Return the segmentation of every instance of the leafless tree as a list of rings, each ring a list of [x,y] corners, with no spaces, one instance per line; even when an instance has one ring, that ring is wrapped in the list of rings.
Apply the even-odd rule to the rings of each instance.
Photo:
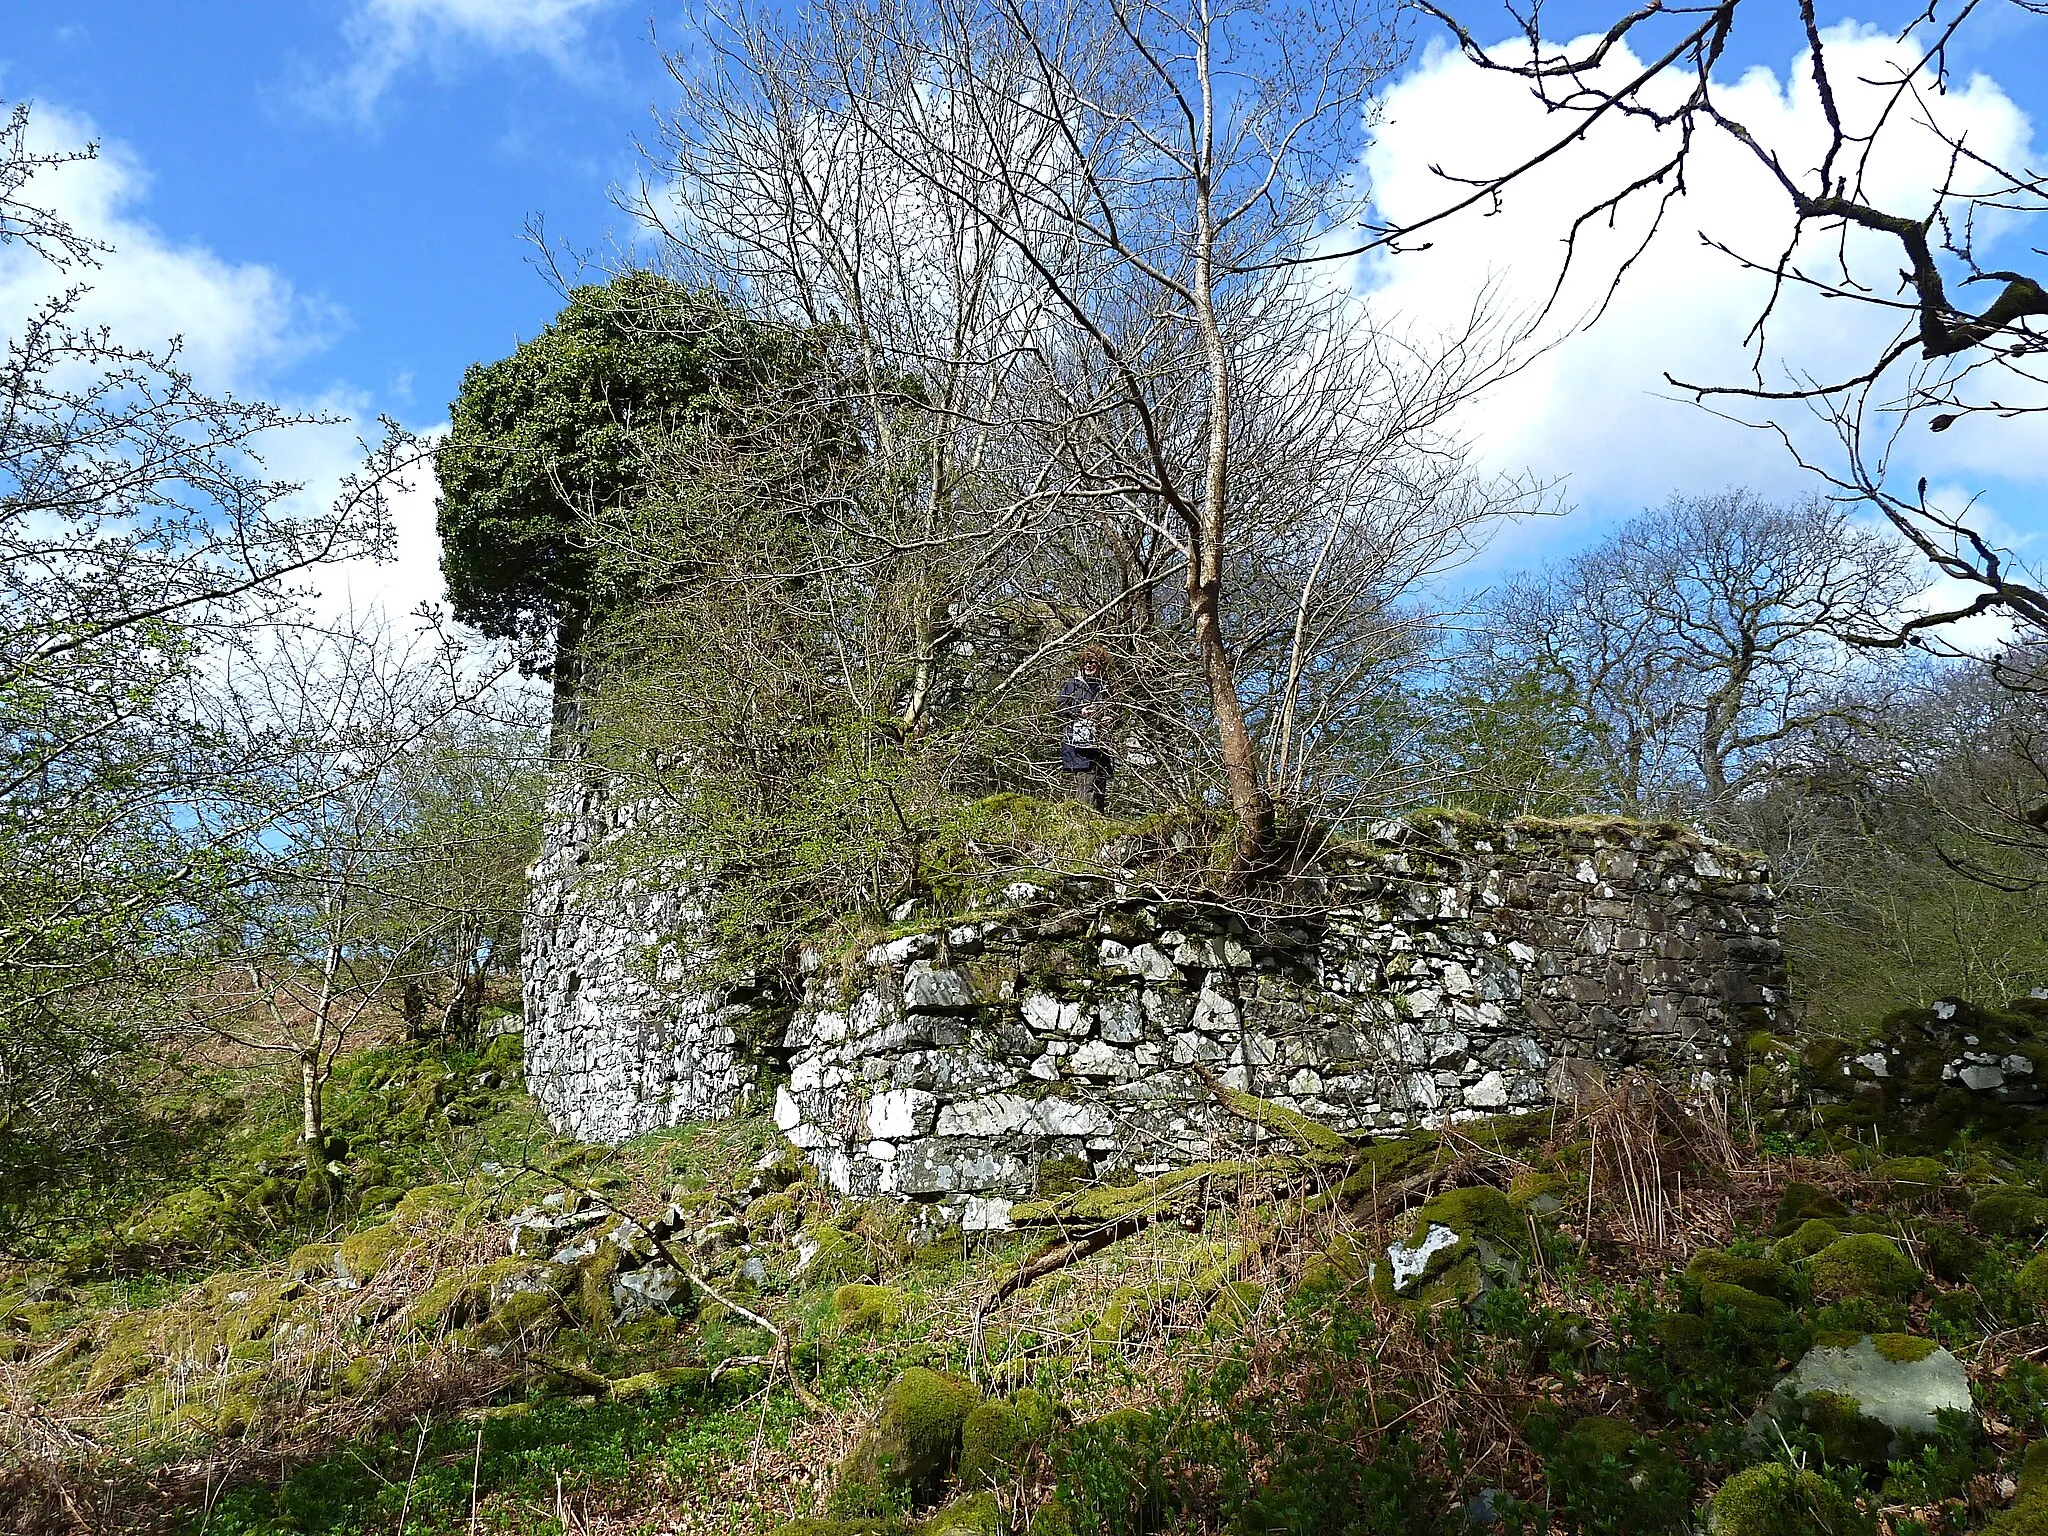
[[[1751,787],[1797,763],[1800,745],[1824,726],[1854,714],[1855,640],[1892,624],[1913,587],[1910,559],[1894,542],[1826,499],[1779,507],[1740,491],[1676,500],[1623,526],[1606,541],[1537,577],[1511,583],[1496,601],[1489,647],[1492,658],[1539,669],[1566,682],[1620,807],[1635,812],[1681,807],[1700,815],[1721,816]]]
[[[1974,415],[2008,420],[2048,410],[2042,361],[2048,353],[2048,294],[2040,271],[1988,267],[1979,254],[2002,227],[2048,211],[2048,180],[2035,168],[1997,163],[1958,129],[1947,106],[1952,50],[1968,28],[1993,25],[2008,0],[1941,0],[1909,14],[1880,69],[1841,67],[1842,55],[1858,42],[1824,29],[1813,0],[1799,0],[1803,71],[1812,80],[1824,126],[1817,148],[1776,141],[1730,106],[1731,60],[1777,20],[1778,11],[1753,0],[1633,7],[1573,45],[1546,39],[1544,7],[1499,12],[1421,1],[1478,69],[1523,82],[1548,114],[1552,129],[1537,142],[1503,145],[1493,164],[1450,167],[1437,205],[1370,230],[1365,246],[1419,245],[1464,211],[1495,206],[1541,169],[1583,160],[1589,138],[1628,124],[1655,129],[1654,153],[1604,182],[1585,180],[1566,243],[1566,263],[1582,259],[1588,234],[1642,213],[1636,233],[1606,276],[1622,282],[1688,189],[1688,173],[1705,141],[1720,141],[1757,166],[1780,200],[1781,218],[1757,205],[1758,226],[1779,231],[1770,253],[1754,251],[1755,227],[1704,229],[1703,239],[1767,281],[1765,298],[1748,332],[1749,379],[1670,381],[1711,407],[1776,434],[1842,498],[1874,506],[1941,572],[1971,593],[1954,609],[1900,616],[1893,642],[1931,644],[1954,620],[2000,609],[2038,633],[2048,622],[2048,598],[2038,577],[1997,544],[1971,510],[1931,501],[1924,478],[1902,486],[1893,468],[1904,435],[1920,427],[1938,433]],[[1818,376],[1799,365],[1799,334],[1782,301],[1797,292],[1879,316],[1894,327],[1860,364],[1838,376]],[[1815,413],[1845,451],[1827,460],[1799,447],[1799,412]],[[1936,146],[1939,169],[1922,185],[1898,184],[1915,146]],[[1508,41],[1489,42],[1496,22]]]
[[[1139,688],[1129,704],[1168,736],[1200,725],[1241,830],[1241,863],[1251,864],[1270,840],[1273,795],[1303,792],[1312,744],[1352,701],[1391,632],[1398,593],[1455,554],[1467,530],[1526,488],[1473,486],[1449,420],[1456,408],[1515,365],[1522,333],[1481,302],[1445,336],[1388,337],[1326,259],[1331,238],[1364,208],[1354,166],[1375,92],[1401,57],[1391,10],[1366,0],[1305,15],[1253,3],[1188,11],[1148,4],[836,0],[787,23],[756,12],[711,33],[711,71],[676,61],[685,96],[637,206],[671,233],[681,264],[790,318],[845,325],[857,336],[885,455],[913,442],[917,519],[855,530],[879,566],[940,545],[971,545],[966,591],[934,583],[928,612],[979,596],[1044,602],[1051,630],[1035,661],[1089,631],[1121,638]]]

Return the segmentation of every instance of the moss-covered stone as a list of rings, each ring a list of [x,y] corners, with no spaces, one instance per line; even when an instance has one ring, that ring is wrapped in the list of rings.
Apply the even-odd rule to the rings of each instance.
[[[335,1275],[359,1285],[366,1283],[377,1275],[393,1253],[405,1244],[407,1235],[390,1224],[365,1229],[350,1235],[338,1245],[333,1257]]]
[[[799,1261],[795,1274],[801,1285],[836,1285],[872,1279],[876,1269],[876,1261],[871,1249],[863,1239],[835,1225],[820,1223],[805,1228],[797,1237]]]
[[[1790,1234],[1807,1221],[1815,1219],[1827,1220],[1849,1215],[1847,1208],[1840,1200],[1814,1185],[1798,1180],[1787,1184],[1781,1194],[1774,1221],[1773,1236],[1783,1237]]]
[[[1928,1223],[1919,1233],[1927,1266],[1937,1278],[1951,1285],[1959,1285],[1968,1281],[1983,1260],[1987,1251],[1983,1244],[1957,1226],[1946,1223]]]
[[[2034,1308],[2044,1320],[2048,1320],[2048,1251],[2032,1256],[2014,1275],[2013,1286],[2018,1295]]]
[[[1980,1198],[1969,1210],[1970,1223],[1981,1231],[1997,1236],[2024,1237],[2036,1235],[2048,1229],[2048,1198],[2010,1189],[1998,1189]]]
[[[903,1292],[892,1287],[860,1283],[839,1286],[832,1295],[836,1329],[842,1333],[874,1332],[896,1327],[902,1321],[908,1301]]]
[[[1627,1455],[1641,1440],[1640,1432],[1625,1420],[1607,1415],[1594,1415],[1580,1418],[1566,1438],[1577,1443],[1577,1447],[1594,1460],[1609,1456],[1619,1459]]]
[[[1937,1158],[1923,1156],[1911,1156],[1887,1159],[1876,1164],[1871,1171],[1873,1176],[1893,1193],[1913,1197],[1924,1196],[1942,1188],[1947,1182],[1948,1170]]]
[[[970,1492],[1011,1485],[1023,1471],[1034,1449],[1045,1443],[1054,1425],[1054,1406],[1042,1393],[1026,1388],[1007,1400],[994,1399],[982,1402],[969,1414],[963,1426],[958,1478],[962,1488]]]
[[[1847,1234],[1837,1222],[1819,1218],[1815,1218],[1804,1222],[1776,1243],[1773,1254],[1783,1263],[1793,1263],[1808,1259]]]
[[[1864,1414],[1857,1399],[1841,1393],[1823,1391],[1806,1394],[1798,1399],[1799,1416],[1805,1428],[1819,1438],[1830,1462],[1875,1468],[1884,1464],[1895,1435],[1889,1426]]]
[[[465,1266],[443,1274],[406,1309],[405,1326],[413,1331],[436,1335],[481,1321],[490,1311],[493,1289],[508,1276],[527,1266],[521,1259],[509,1258],[474,1266]]]
[[[966,1420],[982,1398],[972,1383],[917,1366],[897,1377],[885,1393],[877,1416],[841,1466],[834,1502],[842,1512],[853,1514],[885,1508],[899,1495],[920,1503],[933,1502],[956,1465]]]
[[[1058,1199],[1020,1202],[1010,1210],[1013,1223],[1020,1226],[1100,1225],[1138,1217],[1156,1217],[1197,1200],[1209,1182],[1221,1179],[1240,1180],[1263,1173],[1280,1174],[1305,1165],[1286,1156],[1250,1161],[1224,1161],[1195,1164],[1172,1170],[1138,1184],[1097,1186],[1080,1189]]]
[[[1784,1299],[1788,1276],[1783,1264],[1775,1258],[1750,1258],[1715,1250],[1702,1250],[1694,1255],[1686,1267],[1685,1274],[1694,1284],[1703,1286],[1710,1283],[1738,1286],[1759,1295]]]
[[[1923,1275],[1892,1240],[1876,1234],[1859,1234],[1841,1238],[1815,1254],[1810,1262],[1815,1298],[1825,1301],[1859,1298],[1873,1300],[1900,1300],[1911,1296],[1921,1287]]]
[[[1725,1482],[1710,1502],[1707,1523],[1708,1536],[1840,1536],[1855,1529],[1855,1508],[1841,1491],[1816,1473],[1781,1463],[1768,1463],[1737,1474]]]
[[[999,1503],[993,1493],[984,1492],[967,1496],[950,1503],[918,1528],[918,1536],[1008,1536],[1009,1527]]]
[[[751,1202],[745,1210],[745,1224],[750,1231],[773,1232],[782,1230],[795,1219],[796,1200],[786,1192],[778,1191],[762,1195]]]
[[[1937,1347],[1932,1341],[1910,1335],[1897,1333],[1884,1333],[1873,1336],[1873,1345],[1880,1357],[1894,1364],[1911,1364],[1925,1359],[1932,1355]]]
[[[1783,1302],[1740,1285],[1709,1280],[1700,1287],[1701,1305],[1710,1314],[1718,1310],[1729,1312],[1740,1327],[1751,1332],[1769,1332],[1781,1327],[1790,1315]]]
[[[311,1243],[302,1246],[293,1252],[286,1262],[287,1269],[294,1275],[304,1279],[324,1278],[334,1274],[337,1244]]]

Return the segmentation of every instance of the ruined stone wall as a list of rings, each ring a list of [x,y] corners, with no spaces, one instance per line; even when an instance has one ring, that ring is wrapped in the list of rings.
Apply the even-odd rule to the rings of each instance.
[[[732,995],[693,983],[698,950],[710,942],[701,890],[682,875],[654,870],[627,873],[605,856],[636,836],[637,816],[584,776],[566,772],[550,800],[543,850],[531,873],[522,949],[527,1086],[557,1127],[588,1141],[615,1142],[654,1129],[728,1116],[744,1103],[757,1078],[740,1026],[754,1011]]]
[[[787,1034],[791,1075],[776,1097],[776,1123],[840,1191],[936,1202],[975,1227],[1002,1226],[1011,1201],[1075,1179],[1144,1173],[1227,1153],[1245,1126],[1222,1109],[1214,1084],[1251,1091],[1343,1130],[1387,1130],[1541,1106],[1583,1074],[1641,1066],[1685,1087],[1711,1087],[1725,1070],[1735,1034],[1775,1023],[1786,986],[1767,872],[1758,860],[1676,831],[1615,822],[1483,824],[1444,818],[1394,824],[1291,894],[1287,911],[1148,900],[1135,878],[1014,885],[994,906],[883,943],[848,961],[820,958]]]

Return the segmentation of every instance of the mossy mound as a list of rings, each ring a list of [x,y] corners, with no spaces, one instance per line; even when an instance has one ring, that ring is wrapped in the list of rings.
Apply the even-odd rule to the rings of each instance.
[[[345,1238],[337,1247],[332,1258],[334,1273],[341,1279],[361,1285],[375,1278],[393,1253],[405,1245],[408,1236],[394,1225],[387,1224],[364,1229]]]
[[[2048,1321],[2048,1251],[2032,1256],[2014,1275],[2013,1286],[2016,1293],[2034,1308],[2044,1321]]]
[[[1809,1182],[1794,1181],[1787,1184],[1781,1193],[1772,1230],[1773,1237],[1784,1237],[1789,1235],[1806,1222],[1814,1219],[1829,1220],[1849,1215],[1848,1209],[1839,1199]]]
[[[1928,1269],[1939,1279],[1953,1285],[1964,1283],[1971,1277],[1985,1258],[1987,1251],[1984,1245],[1959,1227],[1944,1223],[1929,1223],[1919,1231]]]
[[[1792,1263],[1808,1259],[1847,1235],[1838,1221],[1821,1218],[1809,1218],[1779,1239],[1774,1249],[1775,1256],[1783,1263]]]
[[[1754,1291],[1740,1285],[1709,1280],[1700,1287],[1701,1306],[1708,1314],[1721,1310],[1731,1314],[1739,1327],[1749,1333],[1769,1333],[1781,1328],[1790,1316],[1789,1309],[1777,1298]]]
[[[1026,1388],[1008,1399],[992,1399],[978,1404],[964,1421],[958,1475],[960,1486],[970,1492],[1005,1486],[1015,1481],[1025,1467],[1033,1451],[1046,1442],[1055,1424],[1055,1407],[1042,1393]]]
[[[1941,1189],[1948,1181],[1948,1170],[1938,1159],[1927,1156],[1907,1156],[1888,1159],[1878,1163],[1871,1170],[1872,1176],[1894,1194],[1910,1197],[1925,1196]]]
[[[904,1293],[892,1287],[860,1283],[838,1286],[833,1295],[834,1320],[837,1331],[844,1334],[882,1331],[897,1326],[903,1319],[907,1303]]]
[[[1812,1256],[1811,1267],[1815,1297],[1824,1301],[1857,1298],[1871,1300],[1899,1300],[1912,1296],[1924,1282],[1921,1272],[1891,1239],[1875,1234],[1859,1234],[1841,1238]]]
[[[1982,1197],[1971,1206],[1968,1219],[1978,1230],[1995,1236],[2030,1237],[2048,1230],[2048,1198],[2017,1190],[2000,1189]]]
[[[981,1401],[981,1393],[969,1382],[921,1367],[912,1367],[898,1376],[885,1393],[876,1418],[841,1466],[833,1503],[845,1514],[861,1514],[887,1508],[902,1496],[925,1505],[935,1500],[957,1465],[966,1420]]]
[[[1721,1486],[1710,1503],[1706,1525],[1708,1536],[1839,1536],[1858,1529],[1855,1507],[1840,1490],[1813,1471],[1770,1462],[1734,1475]]]
[[[1774,1258],[1744,1257],[1717,1250],[1703,1250],[1692,1256],[1685,1269],[1686,1278],[1697,1285],[1704,1286],[1711,1283],[1738,1286],[1756,1294],[1784,1300],[1789,1277],[1784,1264]]]

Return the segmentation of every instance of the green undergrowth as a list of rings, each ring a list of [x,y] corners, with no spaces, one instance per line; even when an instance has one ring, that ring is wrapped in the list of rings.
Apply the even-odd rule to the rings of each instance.
[[[346,1062],[334,1104],[351,1171],[377,1157],[391,1180],[312,1221],[234,1228],[138,1270],[132,1246],[12,1268],[0,1277],[0,1374],[12,1419],[74,1426],[84,1448],[59,1457],[25,1440],[0,1448],[37,1474],[0,1472],[0,1494],[64,1527],[70,1505],[110,1513],[105,1529],[276,1536],[303,1533],[646,1531],[815,1536],[1165,1536],[1445,1536],[1477,1530],[1573,1536],[1824,1530],[1834,1536],[2027,1530],[2036,1504],[1997,1492],[2048,1428],[2048,1168],[2028,1144],[1963,1127],[1946,1143],[1904,1153],[1877,1127],[1827,1125],[1808,1104],[1796,1156],[1774,1150],[1795,1124],[1780,1100],[1744,1107],[1721,1132],[1618,1090],[1586,1106],[1366,1144],[1332,1137],[1239,1095],[1232,1108],[1270,1133],[1275,1154],[1109,1186],[1076,1183],[1012,1213],[1037,1230],[961,1235],[896,1202],[836,1196],[760,1114],[584,1149],[535,1132],[514,1068],[483,1090],[487,1059],[388,1046]],[[1756,1418],[1810,1348],[1862,1349],[1915,1369],[1944,1349],[1967,1363],[1978,1410],[1898,1443],[1825,1393]],[[641,1258],[580,1240],[619,1228],[620,1212],[659,1224],[693,1279],[644,1312],[617,1289]],[[229,1132],[271,1103],[272,1132],[228,1136],[190,1187],[217,1195],[289,1142],[289,1103],[247,1091]],[[983,1307],[1020,1262],[1106,1228],[1117,1237]],[[559,1217],[608,1211],[513,1256],[510,1220],[549,1196]],[[436,1110],[488,1091],[468,1125]]]

